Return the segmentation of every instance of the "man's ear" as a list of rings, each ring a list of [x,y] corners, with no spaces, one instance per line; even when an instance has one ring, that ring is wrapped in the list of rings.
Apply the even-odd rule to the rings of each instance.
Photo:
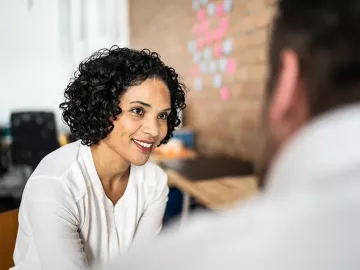
[[[297,54],[292,50],[287,49],[281,52],[279,62],[280,60],[280,68],[277,80],[274,86],[273,94],[270,105],[269,117],[271,122],[276,123],[284,119],[287,114],[296,103],[299,89],[300,82],[299,69],[299,60]]]

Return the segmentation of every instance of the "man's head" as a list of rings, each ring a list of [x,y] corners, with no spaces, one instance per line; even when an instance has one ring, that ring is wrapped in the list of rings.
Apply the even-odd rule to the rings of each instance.
[[[320,114],[337,107],[360,101],[360,0],[313,0],[309,1],[299,0],[279,0],[273,23],[268,56],[269,64],[269,71],[267,83],[267,92],[263,115],[261,138],[257,161],[257,168],[262,186],[267,172],[275,155],[294,134],[306,123]]]

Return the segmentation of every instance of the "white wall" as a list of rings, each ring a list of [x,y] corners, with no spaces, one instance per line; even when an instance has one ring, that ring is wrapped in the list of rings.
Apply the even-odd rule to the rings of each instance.
[[[61,129],[65,128],[61,123],[61,113],[57,106],[63,99],[63,92],[71,76],[80,62],[92,53],[102,47],[109,47],[114,44],[121,46],[129,46],[128,4],[128,0],[32,0],[33,8],[28,7],[31,0],[0,0],[0,124],[6,124],[9,120],[10,112],[16,110],[53,110],[57,116],[58,125]],[[86,14],[81,12],[85,6]],[[82,20],[87,22],[82,24]]]

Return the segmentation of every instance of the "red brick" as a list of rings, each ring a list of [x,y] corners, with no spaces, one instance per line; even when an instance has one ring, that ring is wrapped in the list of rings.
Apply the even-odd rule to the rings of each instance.
[[[191,55],[187,50],[187,44],[189,40],[195,38],[191,31],[196,19],[196,13],[192,9],[192,0],[177,1],[159,0],[154,1],[144,0],[130,0],[130,29],[131,47],[136,48],[151,48],[159,53],[167,64],[172,65],[183,78],[191,91],[188,96],[188,106],[185,112],[185,124],[194,127],[197,133],[196,141],[199,152],[205,155],[225,155],[242,158],[252,159],[256,140],[256,131],[259,121],[259,114],[264,94],[266,70],[266,50],[269,25],[275,8],[265,2],[268,0],[251,0],[233,1],[233,10],[229,16],[230,26],[224,37],[233,39],[233,51],[231,56],[237,60],[237,68],[234,75],[224,74],[223,79],[225,84],[230,88],[231,100],[225,101],[220,101],[220,90],[212,87],[212,74],[203,75],[203,90],[199,92],[193,89],[193,79],[189,71],[193,64]],[[209,20],[213,28],[219,24],[218,19],[214,17]],[[215,2],[220,4],[221,0],[216,0]]]

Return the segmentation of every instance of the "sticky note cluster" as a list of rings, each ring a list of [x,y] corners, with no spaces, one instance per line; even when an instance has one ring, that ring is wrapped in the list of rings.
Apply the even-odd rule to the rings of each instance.
[[[192,3],[193,10],[195,11],[195,22],[191,30],[194,38],[188,42],[188,51],[192,54],[193,64],[190,68],[190,73],[193,78],[194,82],[193,88],[198,91],[204,90],[203,75],[207,74],[212,76],[212,84],[213,88],[219,89],[221,99],[226,100],[230,99],[230,92],[228,86],[224,85],[223,74],[233,74],[236,70],[236,59],[231,56],[233,49],[233,40],[227,36],[227,32],[231,26],[230,21],[230,13],[233,7],[233,0],[224,0],[220,2],[216,2],[205,0],[193,0]]]

